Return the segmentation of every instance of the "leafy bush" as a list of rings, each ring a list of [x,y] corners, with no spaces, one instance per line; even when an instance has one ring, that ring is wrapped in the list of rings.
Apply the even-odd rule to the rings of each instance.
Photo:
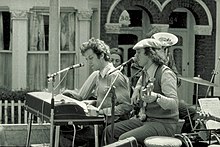
[[[24,101],[26,98],[26,94],[31,91],[25,90],[13,91],[9,89],[0,87],[0,100],[10,100],[8,101],[12,100],[16,100],[15,101],[19,100]]]
[[[19,101],[17,100],[21,100],[22,104],[24,102],[26,98],[26,94],[31,91],[25,90],[14,91],[3,87],[0,87],[0,101],[1,99],[4,104],[5,100],[8,100],[8,103],[10,104],[13,99],[15,103]],[[7,109],[8,123],[10,124],[12,123],[11,116],[11,107],[12,106],[8,105]],[[18,123],[18,108],[16,107],[14,111],[15,116],[14,120],[15,118],[15,123]],[[3,117],[2,118],[0,123],[3,124],[5,123],[4,117],[5,119],[5,111],[3,111],[2,112],[2,116],[1,115],[0,117]],[[22,112],[21,117],[22,117],[21,120],[22,122],[20,123],[24,123],[24,109],[26,108],[22,107],[21,114]],[[3,110],[5,109],[5,105],[1,106]]]

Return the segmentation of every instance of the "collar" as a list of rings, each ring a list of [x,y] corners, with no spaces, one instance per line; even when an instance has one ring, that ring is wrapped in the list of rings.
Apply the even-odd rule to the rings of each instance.
[[[153,78],[158,67],[158,65],[157,65],[153,63],[153,65],[152,63],[148,69],[147,70],[146,65],[143,69],[143,71],[149,75],[149,77]]]
[[[100,72],[101,77],[103,78],[107,75],[108,71],[112,69],[113,67],[114,69],[114,67],[112,63],[108,63],[104,68],[104,70],[103,68]]]

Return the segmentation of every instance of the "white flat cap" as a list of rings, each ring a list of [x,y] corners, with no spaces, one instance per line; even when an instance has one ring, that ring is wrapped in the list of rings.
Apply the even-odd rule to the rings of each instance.
[[[153,38],[146,38],[148,39],[144,39],[140,41],[136,44],[135,45],[133,48],[135,50],[143,48],[148,47],[159,49],[161,49],[162,45],[161,42]]]
[[[152,35],[152,38],[156,39],[160,41],[161,41],[163,47],[164,46],[171,46],[175,45],[178,41],[177,35],[176,37],[174,34],[166,32],[158,32],[160,33],[156,33]]]

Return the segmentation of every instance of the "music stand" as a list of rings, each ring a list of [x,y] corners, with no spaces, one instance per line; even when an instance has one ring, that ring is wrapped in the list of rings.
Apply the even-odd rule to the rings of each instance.
[[[212,71],[212,76],[210,80],[210,82],[214,82],[215,77],[218,73],[217,70],[216,70],[217,69],[219,65],[220,58],[219,56],[218,61],[216,66],[216,69],[214,67],[213,73]],[[211,87],[210,85],[207,89],[205,98],[207,98],[208,94],[209,94],[210,88]],[[211,92],[211,96],[213,96],[213,88],[212,86]]]
[[[200,116],[202,121],[204,120],[208,120],[204,123],[205,127],[204,129],[194,129],[197,131],[208,131],[209,133],[209,144],[211,144],[211,134],[212,132],[220,129],[220,106],[219,108],[220,104],[219,98],[200,98],[199,101],[200,107],[202,112],[209,115],[206,116],[205,114],[204,116],[202,115]]]

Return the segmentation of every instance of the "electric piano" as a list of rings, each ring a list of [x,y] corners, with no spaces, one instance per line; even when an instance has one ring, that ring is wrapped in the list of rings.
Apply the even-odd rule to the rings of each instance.
[[[95,116],[89,116],[87,107],[88,101],[85,102],[76,100],[61,94],[59,94],[53,97],[54,103],[55,104],[51,104],[52,102],[52,93],[46,92],[29,92],[31,93],[27,93],[25,105],[24,106],[27,111],[30,112],[29,118],[30,118],[29,122],[28,133],[26,144],[28,147],[30,143],[31,125],[32,119],[32,115],[34,115],[38,117],[43,121],[49,122],[51,124],[50,135],[50,146],[53,146],[58,147],[59,143],[59,137],[60,125],[67,125],[65,124],[72,125],[81,125],[85,124],[94,125],[95,141],[95,146],[98,147],[98,128],[97,124],[104,124],[105,119],[103,115],[103,117]],[[56,131],[55,136],[55,143],[53,140],[53,132],[54,126],[56,126],[55,131]],[[52,108],[53,108],[53,113],[51,113]]]
[[[104,117],[90,116],[88,116],[88,110],[85,102],[76,100],[74,99],[61,94],[57,94],[59,95],[54,96],[54,123],[57,124],[100,124],[104,123]],[[26,110],[31,113],[38,117],[43,121],[44,120],[49,123],[51,116],[51,102],[52,94],[48,92],[29,92],[31,93],[27,93],[27,95],[25,105]]]

